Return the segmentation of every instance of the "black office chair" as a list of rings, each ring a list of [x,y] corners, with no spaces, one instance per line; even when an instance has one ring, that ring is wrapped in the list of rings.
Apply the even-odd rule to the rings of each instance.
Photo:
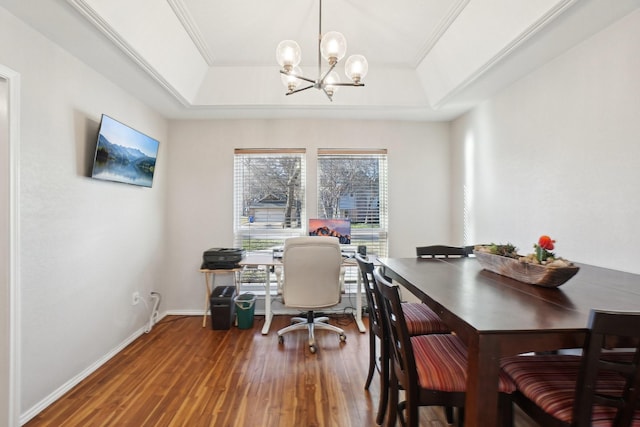
[[[462,247],[443,245],[431,245],[427,246],[422,246],[416,247],[416,253],[417,257],[422,258],[438,258],[461,257],[468,257],[471,252],[472,254],[472,247]]]
[[[383,422],[388,402],[389,382],[389,354],[388,341],[384,331],[384,327],[381,310],[380,299],[376,290],[373,275],[375,265],[362,255],[357,254],[356,258],[361,274],[367,300],[369,315],[369,368],[364,389],[368,390],[372,380],[374,372],[377,368],[380,375],[380,397],[376,421],[379,426]],[[401,303],[410,335],[416,335],[432,333],[449,333],[450,329],[440,318],[437,314],[426,305],[421,303]],[[380,342],[380,357],[378,362],[376,339]]]

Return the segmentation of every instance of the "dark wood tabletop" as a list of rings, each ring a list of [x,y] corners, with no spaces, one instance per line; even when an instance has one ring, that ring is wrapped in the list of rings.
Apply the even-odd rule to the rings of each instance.
[[[640,311],[640,275],[588,265],[578,264],[580,271],[566,283],[556,288],[547,288],[523,283],[482,269],[475,258],[424,259],[416,258],[380,258],[381,263],[387,276],[400,283],[438,313],[468,345],[469,355],[465,417],[467,426],[497,426],[497,381],[500,357],[532,351],[541,351],[581,347],[586,333],[590,310],[594,308],[611,310]]]

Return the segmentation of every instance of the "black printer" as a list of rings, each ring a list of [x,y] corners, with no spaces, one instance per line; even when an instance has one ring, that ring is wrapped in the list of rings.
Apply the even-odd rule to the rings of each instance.
[[[207,250],[203,254],[203,260],[201,268],[210,270],[217,269],[231,269],[239,267],[239,263],[245,256],[246,252],[244,249],[236,248],[212,248]]]

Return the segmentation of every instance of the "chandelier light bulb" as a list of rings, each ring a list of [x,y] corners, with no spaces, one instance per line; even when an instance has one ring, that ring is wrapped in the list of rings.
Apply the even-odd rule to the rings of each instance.
[[[282,40],[278,45],[276,51],[276,58],[278,63],[282,68],[282,69],[288,73],[295,67],[299,65],[301,61],[301,51],[300,47],[297,42],[290,40]]]
[[[290,72],[290,74],[281,74],[281,80],[283,84],[287,89],[289,93],[295,90],[300,84],[301,80],[294,76],[303,76],[302,71],[300,67],[296,66]]]
[[[332,71],[325,77],[324,82],[324,86],[327,93],[330,97],[338,90],[338,86],[333,85],[340,82],[340,78],[337,72],[336,71]]]
[[[320,47],[322,57],[329,62],[330,65],[333,65],[339,61],[345,56],[347,48],[347,44],[346,40],[342,34],[335,31],[331,31],[322,36]]]
[[[362,79],[367,75],[368,71],[368,63],[366,59],[363,55],[351,55],[347,60],[345,64],[345,73],[349,79],[350,79],[356,84],[360,84]]]

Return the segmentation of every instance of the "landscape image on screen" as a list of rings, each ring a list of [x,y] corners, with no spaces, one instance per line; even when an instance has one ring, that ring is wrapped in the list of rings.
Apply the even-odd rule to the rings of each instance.
[[[349,219],[309,219],[309,236],[330,236],[337,237],[341,245],[342,244],[351,244],[351,223]]]
[[[148,187],[152,186],[159,143],[158,141],[103,114],[101,122],[92,173],[93,178]]]

